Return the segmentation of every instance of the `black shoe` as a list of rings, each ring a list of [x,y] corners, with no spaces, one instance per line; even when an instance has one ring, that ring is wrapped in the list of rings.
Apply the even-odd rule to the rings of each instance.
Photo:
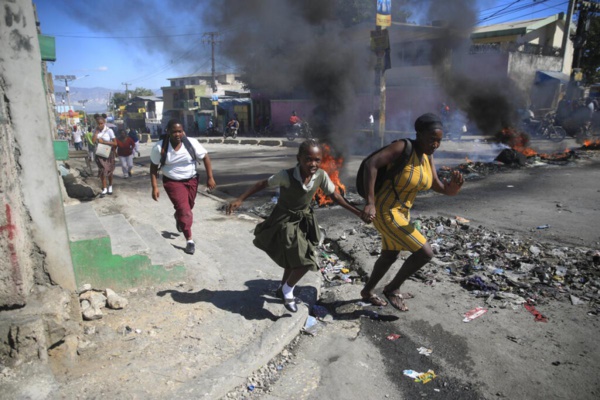
[[[292,299],[284,299],[284,305],[287,310],[291,312],[296,313],[298,310],[296,302],[296,298]]]
[[[184,251],[184,252],[188,254],[193,255],[195,251],[195,243],[191,242],[188,242]]]
[[[285,299],[283,294],[282,287],[279,287],[276,291],[274,296],[284,301]],[[294,301],[298,304],[302,304],[303,302],[300,298],[296,297],[294,297]]]

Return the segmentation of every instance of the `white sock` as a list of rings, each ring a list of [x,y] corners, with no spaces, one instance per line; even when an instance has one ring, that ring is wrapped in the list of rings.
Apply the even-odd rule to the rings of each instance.
[[[108,188],[108,191],[111,192],[113,191],[113,188],[111,184]]]
[[[191,239],[186,241],[188,242],[186,243],[192,243],[193,245],[194,241]]]
[[[286,282],[282,287],[282,291],[285,299],[290,299],[288,300],[294,299],[294,297],[293,293],[294,287],[290,287]]]
[[[106,194],[107,192],[107,188],[103,188],[102,193],[102,194]]]

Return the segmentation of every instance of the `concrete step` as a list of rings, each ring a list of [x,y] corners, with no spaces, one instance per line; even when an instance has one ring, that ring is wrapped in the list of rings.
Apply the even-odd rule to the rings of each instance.
[[[122,214],[116,214],[99,217],[99,219],[103,226],[109,234],[110,238],[112,253],[123,257],[127,257],[135,255],[147,255],[149,252],[149,247]]]
[[[158,232],[149,224],[133,223],[133,226],[136,231],[148,246],[150,252],[148,252],[152,265],[161,265],[166,268],[169,268],[178,265],[184,265],[184,259],[181,251],[177,251],[171,244],[166,241],[162,235]]]
[[[78,204],[67,206],[65,208],[66,221],[69,235],[69,240],[72,242],[109,237],[108,233],[101,222],[95,211],[90,203],[81,203]]]

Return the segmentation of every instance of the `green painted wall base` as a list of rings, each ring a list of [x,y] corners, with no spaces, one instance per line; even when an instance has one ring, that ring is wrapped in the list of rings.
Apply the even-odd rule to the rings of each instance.
[[[152,265],[148,256],[138,255],[123,257],[112,254],[110,238],[106,237],[69,243],[78,287],[85,283],[89,283],[95,288],[124,289],[166,282],[171,282],[184,280],[186,276],[185,265],[177,266],[167,269],[159,265]]]

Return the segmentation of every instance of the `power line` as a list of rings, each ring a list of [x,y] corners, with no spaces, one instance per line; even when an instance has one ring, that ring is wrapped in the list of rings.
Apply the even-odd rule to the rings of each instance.
[[[194,33],[173,34],[169,35],[152,35],[130,36],[99,36],[81,35],[59,34],[55,34],[49,33],[47,34],[56,37],[73,38],[96,39],[134,39],[157,38],[176,37],[195,36],[199,36],[202,34]]]
[[[497,15],[503,11],[504,11],[517,3],[518,3],[522,0],[516,0],[500,10],[481,20],[480,22],[483,22]]]

